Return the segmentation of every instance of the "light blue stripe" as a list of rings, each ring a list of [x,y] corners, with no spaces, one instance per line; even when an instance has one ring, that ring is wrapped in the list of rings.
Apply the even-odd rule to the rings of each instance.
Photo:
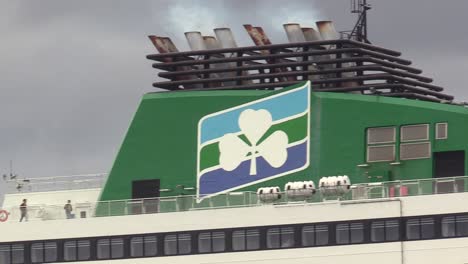
[[[275,97],[271,99],[256,103],[254,102],[246,106],[211,117],[204,120],[201,125],[201,140],[200,145],[207,141],[218,138],[228,133],[235,133],[240,131],[238,123],[238,119],[241,112],[247,109],[251,109],[255,110],[264,109],[271,113],[273,121],[281,119],[301,113],[307,110],[308,104],[308,91],[309,87],[305,86],[304,88],[299,88],[287,94]]]

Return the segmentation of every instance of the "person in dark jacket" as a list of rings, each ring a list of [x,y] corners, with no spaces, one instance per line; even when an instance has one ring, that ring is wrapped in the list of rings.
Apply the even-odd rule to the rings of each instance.
[[[69,219],[73,218],[73,214],[72,213],[73,209],[71,204],[71,200],[68,200],[64,207],[65,212],[67,219]]]
[[[26,222],[28,221],[27,206],[27,199],[23,199],[23,201],[20,206],[20,210],[21,216],[20,221],[21,223],[24,218]]]

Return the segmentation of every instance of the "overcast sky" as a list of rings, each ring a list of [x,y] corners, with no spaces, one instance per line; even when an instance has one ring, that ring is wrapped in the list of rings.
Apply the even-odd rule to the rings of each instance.
[[[239,45],[252,45],[241,25],[248,23],[263,26],[274,43],[287,41],[281,24],[288,22],[298,22],[306,26],[313,26],[316,20],[334,20],[339,30],[351,29],[356,18],[349,12],[349,0],[246,0],[150,1],[82,0],[78,1],[48,0],[34,1],[0,0],[0,175],[9,171],[9,160],[13,160],[15,171],[24,177],[32,177],[107,172],[110,168],[141,97],[146,92],[156,91],[150,86],[156,79],[156,72],[144,56],[156,52],[146,36],[150,34],[165,35],[173,38],[180,50],[188,49],[183,36],[184,31],[200,30],[205,34],[212,34],[211,29],[217,27],[231,27]],[[468,37],[467,0],[369,0],[373,7],[369,17],[369,36],[374,44],[403,52],[403,57],[413,61],[415,67],[423,69],[424,74],[435,79],[435,84],[446,88],[445,92],[456,96],[458,101],[468,101]],[[0,181],[0,194],[5,184]]]

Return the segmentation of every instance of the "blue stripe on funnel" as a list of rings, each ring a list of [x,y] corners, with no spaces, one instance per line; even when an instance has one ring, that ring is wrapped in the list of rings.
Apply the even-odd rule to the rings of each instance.
[[[201,196],[211,194],[217,193],[243,185],[267,178],[289,171],[303,167],[307,162],[307,141],[305,143],[288,148],[288,158],[285,164],[279,168],[273,168],[261,157],[257,157],[257,175],[249,175],[250,167],[250,160],[245,161],[237,168],[233,171],[227,171],[220,169],[203,174],[199,180],[200,181],[199,186],[200,190],[199,192]]]
[[[251,109],[255,110],[264,109],[271,113],[273,121],[278,120],[307,111],[308,103],[308,92],[309,86],[304,86],[306,87],[296,89],[289,93],[256,103],[255,101],[243,107],[210,117],[202,121],[200,134],[201,140],[200,145],[207,141],[221,137],[228,133],[235,133],[240,131],[238,123],[238,119],[241,112],[247,109]]]

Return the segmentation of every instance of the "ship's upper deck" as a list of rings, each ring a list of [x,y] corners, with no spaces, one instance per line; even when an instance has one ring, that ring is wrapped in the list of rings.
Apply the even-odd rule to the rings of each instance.
[[[181,212],[230,208],[253,207],[271,204],[279,205],[304,204],[326,204],[330,202],[347,202],[351,201],[368,202],[376,202],[381,199],[414,196],[468,192],[468,176],[460,176],[461,177],[440,178],[354,184],[345,192],[341,192],[337,189],[323,188],[318,188],[315,194],[308,197],[292,196],[285,192],[279,193],[278,197],[265,201],[255,192],[231,192],[201,199],[197,196],[187,195],[153,198],[104,201],[97,201],[98,192],[90,193],[80,193],[80,195],[93,193],[95,201],[81,202],[73,202],[75,218],[103,217],[163,213]],[[67,219],[64,210],[64,203],[59,203],[68,195],[74,195],[70,192],[66,192],[56,204],[52,202],[37,204],[31,198],[28,207],[29,221],[39,221]],[[27,198],[31,195],[39,195],[36,197],[51,195],[50,191],[40,193],[24,193],[20,196],[15,196],[18,201],[18,206],[11,206],[11,201],[7,201],[9,205],[1,209],[8,211],[10,221],[16,222],[20,217],[19,203],[22,197]]]

